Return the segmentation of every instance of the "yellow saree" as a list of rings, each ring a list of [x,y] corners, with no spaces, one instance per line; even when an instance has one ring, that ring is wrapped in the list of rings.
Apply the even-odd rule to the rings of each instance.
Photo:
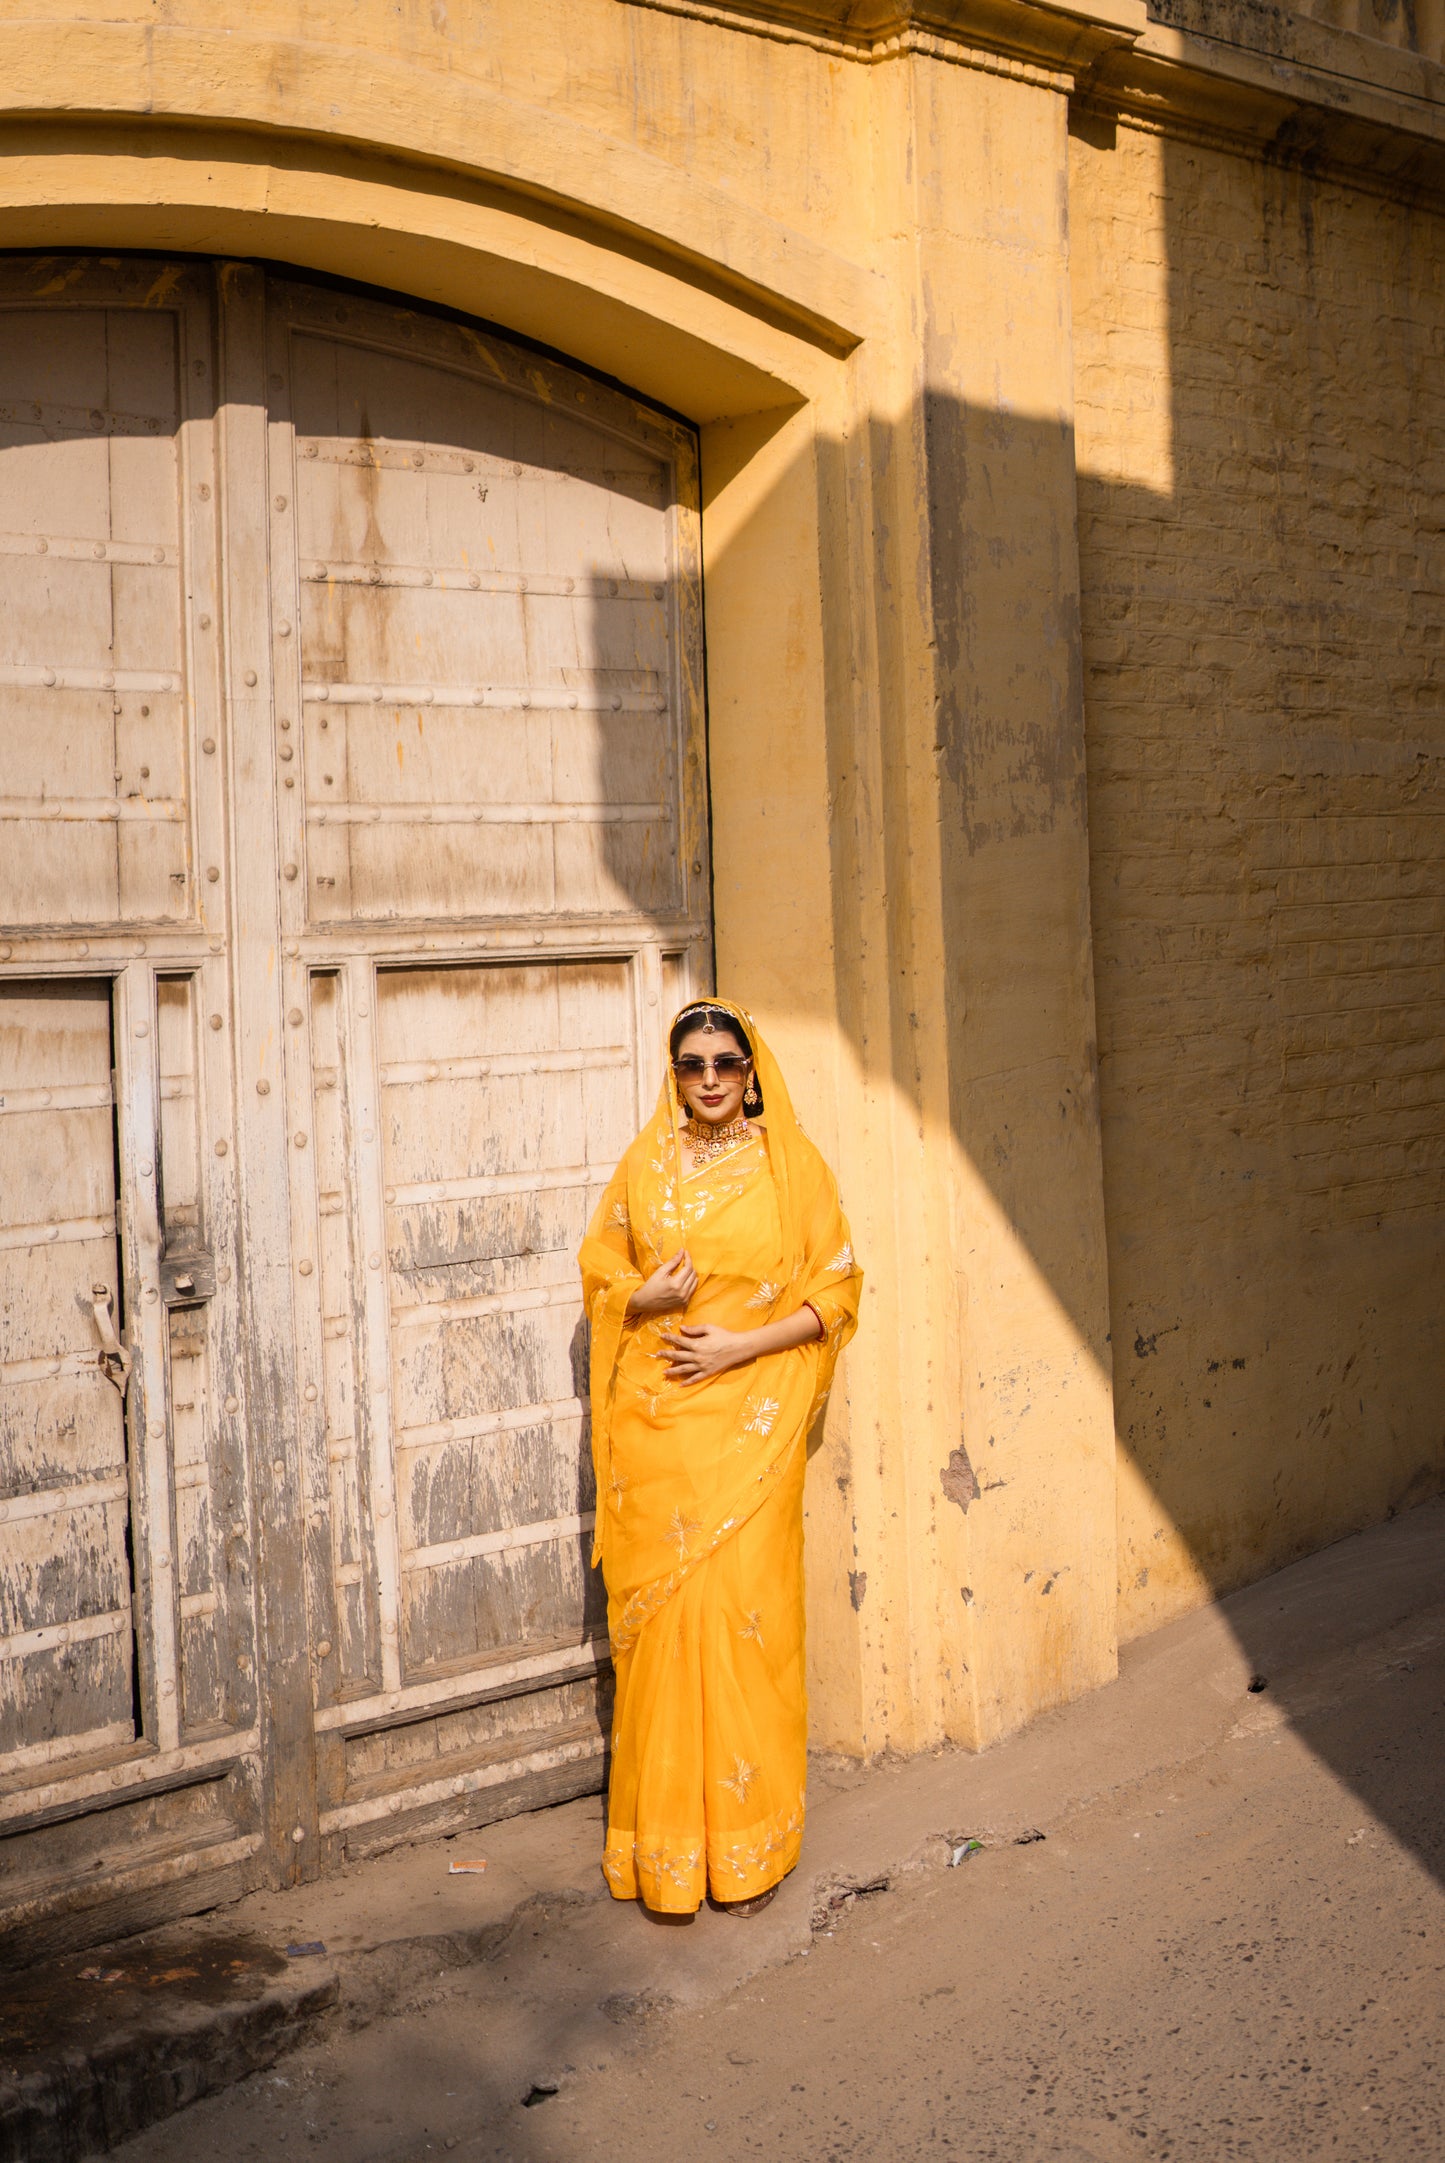
[[[579,1256],[591,1329],[592,1446],[598,1486],[594,1562],[603,1564],[616,1683],[604,1873],[613,1893],[663,1911],[693,1912],[707,1890],[725,1903],[756,1897],[793,1868],[802,1839],[806,1766],[806,1704],[803,1653],[802,1500],[806,1432],[826,1396],[838,1354],[856,1325],[861,1279],[831,1173],[796,1121],[780,1071],[744,1010],[710,998],[746,1028],[764,1098],[766,1130],[720,1160],[683,1174],[678,1141],[679,1107],[670,1067],[654,1118],[628,1149],[595,1213]],[[745,1330],[793,1315],[806,1303],[819,1315],[823,1336],[693,1384],[671,1380],[661,1340],[682,1320]],[[699,1279],[686,1313],[627,1321],[632,1290],[685,1244]]]

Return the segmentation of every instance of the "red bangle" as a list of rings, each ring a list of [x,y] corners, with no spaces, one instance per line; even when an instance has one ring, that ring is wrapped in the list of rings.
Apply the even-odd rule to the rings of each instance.
[[[813,1314],[818,1323],[819,1339],[825,1338],[827,1333],[826,1325],[821,1314],[811,1300],[805,1300],[802,1304]]]

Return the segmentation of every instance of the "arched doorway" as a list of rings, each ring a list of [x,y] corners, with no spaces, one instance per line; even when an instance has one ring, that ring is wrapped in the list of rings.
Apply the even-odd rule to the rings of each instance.
[[[0,1833],[11,1840],[10,1929],[59,1928],[104,1865],[106,1922],[198,1904],[223,1890],[600,1783],[604,1625],[586,1559],[592,1508],[575,1250],[588,1209],[651,1095],[663,1010],[708,974],[710,937],[695,446],[689,430],[611,387],[466,323],[244,265],[46,258],[0,265],[0,1490]]]

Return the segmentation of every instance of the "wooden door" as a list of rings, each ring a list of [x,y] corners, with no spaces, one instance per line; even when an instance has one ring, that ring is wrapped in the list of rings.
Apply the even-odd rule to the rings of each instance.
[[[586,1561],[593,1512],[576,1252],[589,1209],[656,1090],[665,1007],[708,979],[709,931],[695,450],[689,432],[610,387],[468,324],[234,265],[0,260],[0,1950],[36,1951],[323,1868],[329,1858],[600,1784],[606,1720],[601,1588]]]
[[[330,1535],[311,1549],[322,1841],[351,1853],[427,1823],[460,1821],[599,1782],[606,1727],[602,1589],[587,1563],[593,1507],[576,1250],[588,1214],[657,1084],[662,1000],[706,970],[708,936],[694,450],[690,434],[566,368],[444,320],[278,281],[267,296],[272,500],[292,508],[272,537],[280,793],[289,1007],[288,1123],[315,1146],[293,1152],[294,1242],[318,1261],[298,1314],[298,1364],[317,1379],[307,1435],[315,1513]]]
[[[102,1356],[123,1324],[117,1236],[110,984],[104,980],[0,984],[0,1532],[0,1659],[9,1682],[0,1705],[0,1761],[14,1770],[61,1766],[69,1758],[133,1742],[136,1732],[129,1484],[124,1413],[125,1361]]]

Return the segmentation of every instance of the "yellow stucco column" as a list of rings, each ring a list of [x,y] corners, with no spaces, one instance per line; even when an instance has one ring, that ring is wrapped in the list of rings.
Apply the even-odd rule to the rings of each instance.
[[[926,464],[934,740],[939,804],[941,1016],[947,1046],[953,1252],[959,1280],[959,1434],[945,1463],[930,1466],[942,1616],[956,1600],[972,1624],[959,1641],[972,1671],[971,1738],[981,1742],[1111,1676],[1115,1661],[1114,1436],[1090,923],[1066,212],[1067,82],[1012,78],[917,56],[908,68],[916,210],[922,454]]]
[[[808,1480],[810,1683],[814,1744],[869,1754],[954,1740],[977,1746],[1113,1675],[1116,1645],[1114,1442],[1090,937],[1065,190],[1069,74],[918,42],[870,71],[866,146],[867,254],[888,314],[784,425],[730,420],[704,432],[711,736],[719,980],[750,996],[801,1073],[804,1100],[832,1113],[824,1142],[837,1164],[869,1280],[864,1319]]]
[[[1068,80],[1041,69],[999,73],[919,50],[873,72],[874,257],[895,303],[891,330],[852,359],[847,416],[818,416],[815,475],[820,531],[825,742],[817,757],[831,818],[831,920],[817,960],[830,959],[840,1052],[838,1156],[849,1198],[861,1197],[871,1289],[832,1455],[815,1465],[809,1501],[815,1740],[847,1749],[918,1748],[948,1737],[977,1746],[1111,1676],[1115,1660],[1114,1444],[1090,936],[1064,185]],[[761,945],[719,899],[719,951]]]

